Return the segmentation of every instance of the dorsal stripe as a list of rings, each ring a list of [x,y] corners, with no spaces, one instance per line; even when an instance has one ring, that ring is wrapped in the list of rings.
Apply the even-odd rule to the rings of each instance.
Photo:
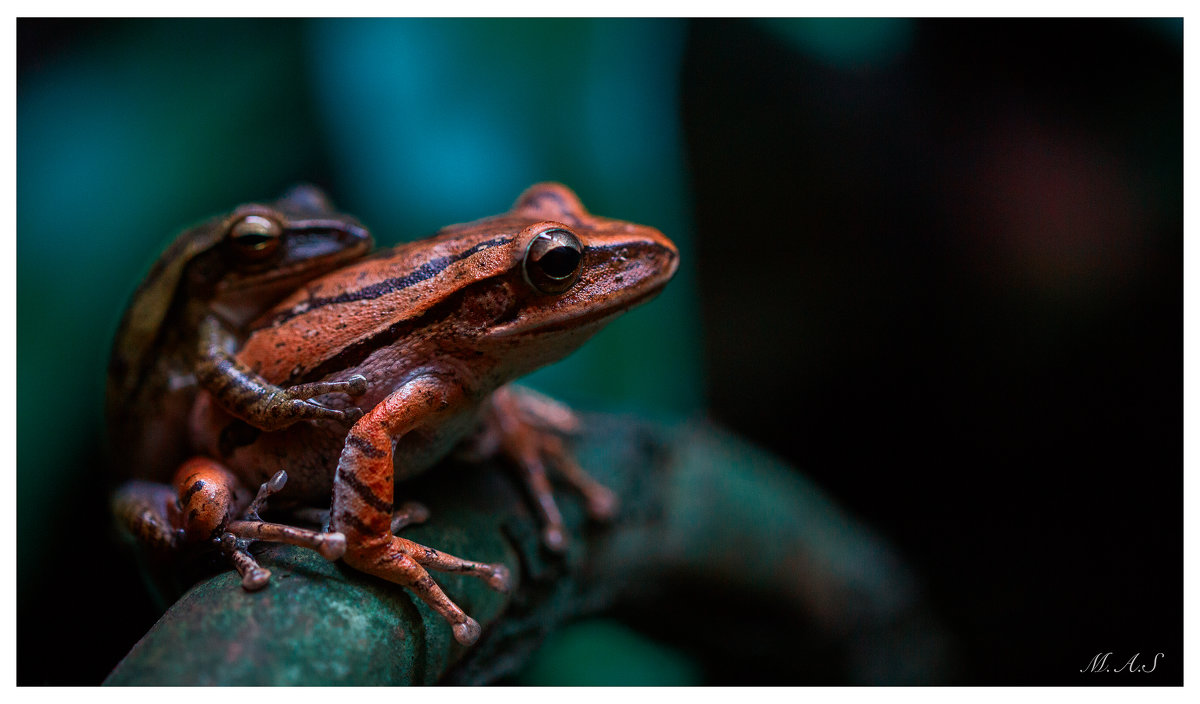
[[[498,237],[477,244],[460,253],[430,260],[405,275],[378,282],[357,290],[344,292],[335,296],[314,298],[307,300],[288,311],[281,312],[267,321],[254,327],[255,330],[275,326],[315,309],[329,305],[374,299],[407,288],[434,277],[456,262],[470,257],[482,250],[510,243],[512,237]]]

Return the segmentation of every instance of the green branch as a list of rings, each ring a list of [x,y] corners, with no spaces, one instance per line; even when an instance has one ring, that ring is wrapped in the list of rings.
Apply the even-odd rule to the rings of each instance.
[[[565,490],[559,496],[573,540],[565,557],[550,556],[538,544],[538,524],[513,478],[500,466],[447,464],[428,476],[401,486],[397,499],[423,501],[433,512],[429,523],[404,530],[406,538],[471,559],[508,564],[517,579],[511,595],[499,595],[469,576],[433,573],[450,597],[484,626],[483,638],[469,650],[455,644],[444,621],[406,590],[290,546],[267,545],[257,556],[274,575],[263,592],[246,593],[230,570],[200,582],[177,601],[109,676],[106,685],[257,685],[485,683],[518,671],[547,634],[566,621],[628,599],[660,598],[671,577],[772,596],[811,618],[826,639],[846,647],[847,671],[854,682],[924,682],[937,677],[943,641],[920,607],[914,582],[881,542],[849,518],[792,469],[752,447],[703,423],[664,427],[624,418],[595,416],[576,445],[581,463],[623,498],[621,513],[611,526],[588,524],[578,501]],[[896,644],[922,643],[920,653]],[[737,603],[724,606],[736,616]],[[719,622],[711,613],[697,617]]]

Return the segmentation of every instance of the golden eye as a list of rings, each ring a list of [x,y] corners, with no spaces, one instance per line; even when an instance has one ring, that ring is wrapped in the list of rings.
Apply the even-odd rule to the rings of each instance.
[[[281,242],[282,229],[280,225],[269,218],[259,215],[247,215],[238,221],[232,226],[229,236],[236,251],[247,259],[258,260],[269,256],[277,250]]]
[[[527,248],[523,264],[523,269],[526,280],[540,293],[553,294],[564,292],[578,279],[583,248],[578,238],[571,232],[563,228],[553,228],[545,231],[533,238]]]

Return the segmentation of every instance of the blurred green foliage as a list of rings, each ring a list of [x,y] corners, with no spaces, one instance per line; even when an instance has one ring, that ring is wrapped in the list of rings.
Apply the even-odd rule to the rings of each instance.
[[[69,536],[73,507],[101,503],[97,449],[102,443],[103,376],[112,333],[127,298],[169,238],[189,224],[247,201],[275,197],[289,184],[306,180],[326,188],[340,207],[361,217],[383,245],[420,238],[440,227],[504,211],[531,182],[556,179],[572,186],[592,212],[657,226],[680,246],[683,264],[677,279],[657,301],[619,320],[567,361],[535,375],[529,383],[575,404],[675,415],[700,408],[698,339],[677,93],[683,22],[631,20],[152,20],[52,23],[22,20],[19,27],[18,124],[18,576],[20,611],[50,579],[54,545]]]
[[[914,21],[906,18],[791,18],[760,20],[761,24],[804,53],[830,65],[842,68],[857,68],[875,64],[887,64],[906,51],[913,41]]]
[[[678,122],[678,70],[683,48],[683,22],[631,20],[336,20],[321,20],[306,27],[313,86],[329,140],[333,174],[345,194],[342,205],[374,228],[382,245],[409,239],[442,226],[501,212],[531,183],[551,179],[571,185],[591,212],[654,225],[680,245],[685,263],[675,282],[654,304],[621,319],[565,362],[534,375],[530,383],[568,400],[590,404],[631,406],[647,412],[695,410],[700,401],[693,265],[687,264],[690,240],[684,179],[682,136]]]
[[[516,680],[517,684],[545,686],[602,686],[614,683],[614,673],[619,673],[620,686],[696,686],[704,684],[702,673],[696,663],[678,651],[654,642],[616,622],[600,619],[591,619],[573,624],[550,635],[531,664]]]

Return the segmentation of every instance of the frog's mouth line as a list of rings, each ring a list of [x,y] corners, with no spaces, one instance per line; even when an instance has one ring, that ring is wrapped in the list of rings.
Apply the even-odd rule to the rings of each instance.
[[[615,317],[654,298],[664,289],[668,279],[632,298],[623,301],[616,305],[587,310],[578,314],[554,318],[538,325],[495,330],[491,336],[502,338],[515,335],[551,333],[571,329],[579,329],[590,326],[602,324]]]
[[[569,322],[586,324],[598,320],[618,315],[633,308],[648,302],[660,294],[664,290],[669,278],[660,284],[649,289],[636,296],[608,309],[595,311],[573,319]]]

